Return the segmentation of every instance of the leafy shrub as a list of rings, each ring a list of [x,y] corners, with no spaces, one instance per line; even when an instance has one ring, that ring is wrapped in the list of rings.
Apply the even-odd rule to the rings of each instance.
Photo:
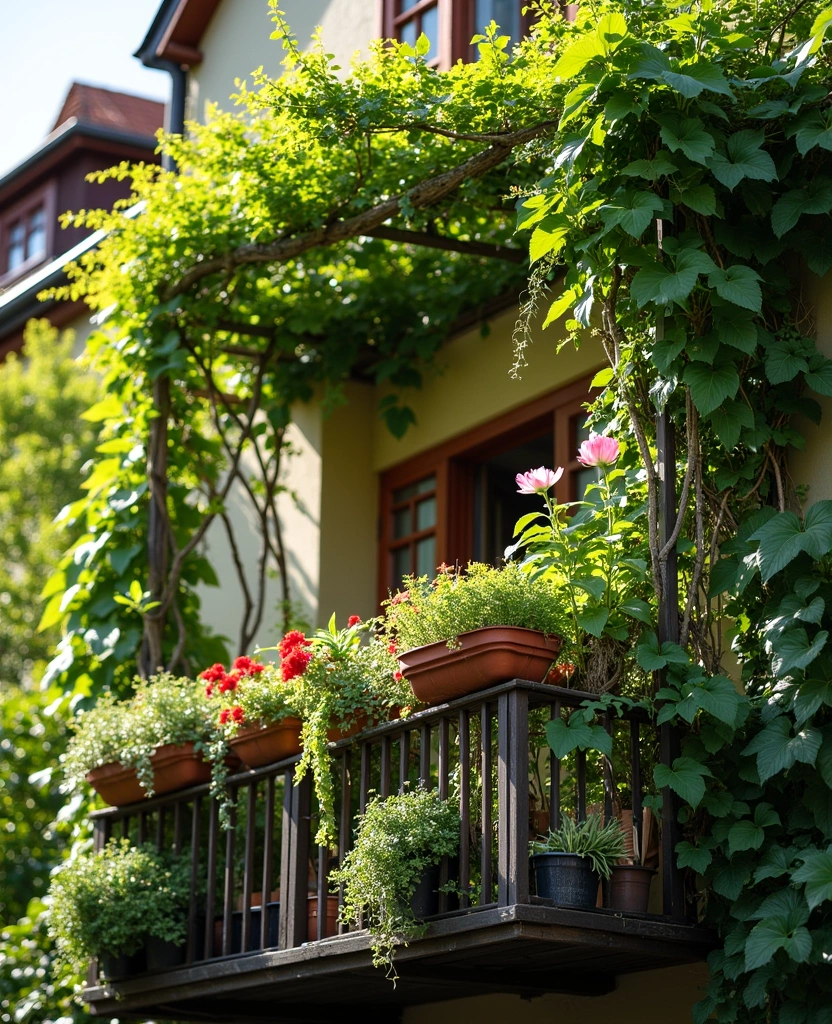
[[[132,847],[127,839],[113,839],[99,853],[79,853],[56,874],[51,885],[52,907],[49,931],[55,940],[60,960],[76,971],[82,971],[88,959],[105,955],[118,956],[134,954],[151,935],[180,945],[185,941],[189,890],[189,871],[184,860],[173,861],[155,852],[152,846]]]
[[[426,576],[404,578],[404,590],[386,601],[386,626],[401,651],[447,640],[451,646],[459,634],[484,627],[497,625],[522,627],[560,636],[569,636],[569,616],[559,592],[552,583],[533,578],[513,562],[498,569],[482,563],[470,563],[465,571],[442,573],[433,582]]]
[[[370,802],[359,824],[355,845],[348,853],[340,870],[332,874],[331,881],[345,885],[343,918],[346,922],[363,920],[369,927],[372,938],[373,964],[386,967],[388,977],[395,979],[394,947],[397,940],[415,936],[420,931],[411,908],[412,897],[426,870],[457,851],[460,831],[460,817],[455,805],[439,799],[437,792],[420,789],[382,800],[378,798]]]

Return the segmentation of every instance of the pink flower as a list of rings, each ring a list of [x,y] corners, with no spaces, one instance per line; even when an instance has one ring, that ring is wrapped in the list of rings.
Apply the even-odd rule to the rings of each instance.
[[[613,465],[619,456],[620,448],[618,441],[613,438],[591,432],[589,439],[581,443],[578,461],[586,467],[608,467]]]
[[[556,484],[563,474],[564,470],[560,467],[556,470],[540,467],[521,474],[517,474],[515,479],[518,486],[518,493],[525,494],[533,494],[544,493]]]

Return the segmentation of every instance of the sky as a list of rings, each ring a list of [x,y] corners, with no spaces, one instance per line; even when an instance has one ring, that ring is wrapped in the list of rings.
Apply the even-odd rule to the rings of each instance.
[[[142,41],[162,0],[0,0],[0,176],[36,149],[49,132],[73,80],[103,86],[163,101],[168,99],[171,77],[165,72],[144,68],[132,54]]]

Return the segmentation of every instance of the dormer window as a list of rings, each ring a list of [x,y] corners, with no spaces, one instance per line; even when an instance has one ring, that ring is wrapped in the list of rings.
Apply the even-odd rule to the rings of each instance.
[[[55,188],[53,182],[30,193],[23,201],[11,206],[0,215],[0,284],[4,285],[9,281],[16,279],[42,263],[53,251],[51,247],[55,215]]]
[[[46,254],[46,216],[44,204],[40,204],[20,219],[12,223],[8,229],[9,239],[6,272],[12,272],[25,263],[43,258]]]

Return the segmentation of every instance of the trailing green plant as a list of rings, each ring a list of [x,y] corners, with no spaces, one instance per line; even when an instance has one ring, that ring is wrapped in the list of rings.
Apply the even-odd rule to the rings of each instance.
[[[363,621],[357,616],[351,616],[348,627],[338,630],[334,614],[327,627],[308,637],[299,631],[288,632],[277,648],[281,657],[280,676],[287,688],[288,702],[301,717],[303,754],[296,768],[296,783],[311,770],[319,806],[319,827],[315,840],[319,845],[333,844],[337,836],[334,802],[334,785],[329,748],[330,739],[351,728],[368,726],[386,720],[393,714],[407,714],[415,700],[409,686],[403,679],[391,645],[375,632],[379,620],[373,619]],[[370,633],[369,642],[361,644],[363,633]]]
[[[442,641],[453,647],[459,634],[472,630],[495,625],[522,627],[568,638],[572,637],[569,612],[554,584],[534,580],[514,562],[499,568],[480,563],[470,563],[464,571],[448,567],[435,578],[408,576],[403,581],[404,589],[385,601],[385,629],[399,651]]]
[[[148,937],[156,937],[180,945],[185,942],[190,885],[188,865],[184,858],[173,859],[157,853],[150,845],[132,847],[128,839],[112,839],[101,851],[93,853],[76,850],[75,855],[54,876],[51,887],[52,909],[50,919],[50,932],[56,943],[60,960],[74,970],[81,972],[91,957],[131,955],[142,947]]]
[[[112,693],[103,694],[92,709],[80,713],[73,724],[74,732],[62,761],[68,789],[73,789],[81,785],[90,770],[115,761],[136,770],[137,776],[148,797],[154,795],[151,756],[157,748],[166,744],[179,745],[193,741],[196,753],[207,752],[215,733],[214,713],[204,689],[192,680],[163,673],[146,680],[137,680],[133,696],[121,701]]]
[[[369,803],[359,823],[354,845],[347,854],[341,868],[330,876],[332,884],[344,884],[344,901],[342,917],[345,923],[362,922],[370,929],[374,967],[385,967],[387,977],[395,981],[397,977],[394,962],[395,946],[419,934],[422,929],[412,913],[411,900],[425,873],[445,856],[452,856],[457,852],[460,834],[460,819],[457,807],[450,802],[440,800],[437,792],[419,789],[383,799],[376,797]]]
[[[530,853],[564,852],[577,855],[590,861],[594,872],[604,879],[609,879],[612,866],[625,856],[624,837],[617,817],[604,824],[600,814],[591,814],[583,821],[577,822],[569,815],[564,816],[560,826],[549,831],[548,835],[530,843]]]

